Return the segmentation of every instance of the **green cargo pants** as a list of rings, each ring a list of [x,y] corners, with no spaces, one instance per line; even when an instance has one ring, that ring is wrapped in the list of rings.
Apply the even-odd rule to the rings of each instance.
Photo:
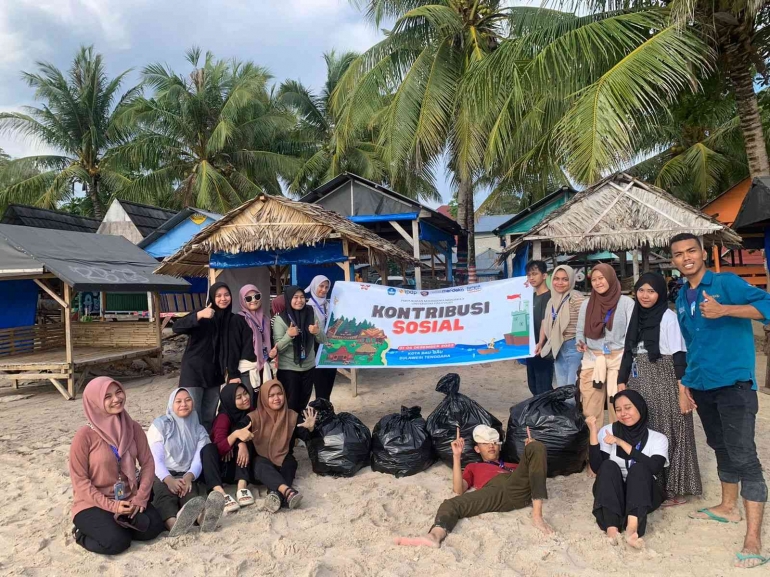
[[[515,471],[509,474],[504,473],[492,478],[483,488],[473,491],[468,491],[462,495],[444,501],[437,512],[433,527],[440,527],[448,532],[452,531],[459,519],[471,517],[490,512],[505,512],[526,507],[531,503],[532,499],[542,500],[547,498],[546,480],[547,476],[547,454],[545,446],[540,442],[534,441],[525,447],[524,455]]]

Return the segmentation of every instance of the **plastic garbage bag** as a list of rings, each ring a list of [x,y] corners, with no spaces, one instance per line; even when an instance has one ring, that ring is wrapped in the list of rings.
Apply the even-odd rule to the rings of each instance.
[[[510,410],[506,439],[503,448],[503,456],[506,461],[518,463],[524,449],[524,442],[527,436],[527,427],[529,427],[532,438],[541,442],[547,447],[547,458],[548,476],[567,475],[581,471],[585,465],[589,442],[589,431],[575,400],[576,386],[570,385],[540,394],[514,406]]]
[[[363,467],[369,464],[371,444],[371,434],[365,424],[352,414],[345,412],[335,414],[333,406],[327,399],[316,399],[308,405],[317,411],[317,419],[315,428],[307,445],[308,453],[314,473],[321,475],[351,477]]]
[[[478,462],[482,459],[475,450],[472,434],[475,427],[481,424],[489,426],[497,430],[502,437],[503,432],[502,424],[499,420],[473,400],[459,392],[460,376],[455,373],[449,373],[440,379],[435,390],[447,395],[427,418],[427,428],[432,440],[434,452],[446,465],[452,466],[453,459],[451,447],[451,442],[456,439],[457,429],[459,425],[461,437],[466,441],[461,460],[463,467],[472,462]]]
[[[384,416],[375,426],[372,433],[372,445],[371,466],[374,471],[395,475],[397,478],[416,474],[430,467],[435,460],[432,450],[432,444],[425,420],[421,417],[421,409],[418,405],[410,408],[402,406],[400,413],[394,413]]]

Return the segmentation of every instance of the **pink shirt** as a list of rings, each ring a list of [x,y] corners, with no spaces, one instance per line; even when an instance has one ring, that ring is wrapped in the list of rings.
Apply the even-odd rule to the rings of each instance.
[[[114,486],[118,479],[118,462],[110,446],[102,440],[97,433],[87,426],[83,426],[76,433],[70,448],[69,472],[73,488],[74,501],[71,512],[73,517],[82,511],[94,507],[113,512],[117,512],[117,503],[114,499]],[[134,428],[134,443],[130,448],[128,454],[121,457],[138,463],[142,470],[140,484],[135,492],[131,492],[126,481],[127,500],[133,504],[145,508],[149,499],[155,474],[154,461],[144,431],[138,423],[132,421]]]

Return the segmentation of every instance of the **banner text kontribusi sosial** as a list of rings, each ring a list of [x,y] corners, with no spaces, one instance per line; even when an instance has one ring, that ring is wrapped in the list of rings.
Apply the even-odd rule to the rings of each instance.
[[[336,282],[330,299],[331,306],[326,328],[328,343],[318,349],[317,362],[320,367],[340,367],[373,368],[387,366],[396,367],[422,367],[469,364],[531,357],[535,346],[532,318],[533,291],[524,277],[430,291],[410,290],[362,283]]]

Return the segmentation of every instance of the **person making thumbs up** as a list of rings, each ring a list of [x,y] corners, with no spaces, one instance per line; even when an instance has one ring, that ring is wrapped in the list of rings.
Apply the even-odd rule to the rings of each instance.
[[[274,339],[278,357],[277,379],[283,384],[288,398],[288,407],[301,416],[312,395],[315,364],[315,343],[326,343],[326,337],[319,321],[312,307],[308,306],[303,289],[298,286],[289,286],[284,289],[284,297],[288,307],[276,317],[274,329]]]

